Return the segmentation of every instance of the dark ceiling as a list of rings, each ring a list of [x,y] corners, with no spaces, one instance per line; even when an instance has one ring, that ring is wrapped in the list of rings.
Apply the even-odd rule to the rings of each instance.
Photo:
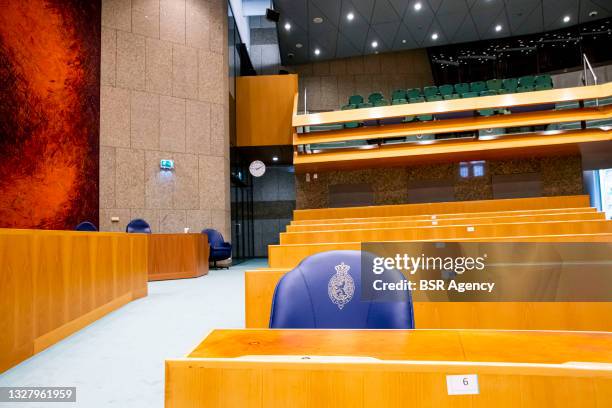
[[[286,66],[314,61],[401,50],[419,48],[530,34],[563,28],[612,16],[612,0],[274,0],[274,7],[281,15],[278,27],[281,58]],[[319,24],[312,21],[318,17],[323,20]],[[352,20],[346,18],[351,12]],[[291,28],[284,28],[288,22]]]

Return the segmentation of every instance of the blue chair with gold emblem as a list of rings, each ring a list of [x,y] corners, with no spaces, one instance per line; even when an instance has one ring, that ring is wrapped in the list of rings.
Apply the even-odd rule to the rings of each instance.
[[[373,279],[381,279],[387,282],[398,282],[405,277],[396,270],[387,270],[381,275],[373,275],[371,271],[366,271],[365,289],[362,293],[361,261],[366,265],[373,265],[374,256],[366,252],[354,251],[327,251],[307,257],[295,268],[283,276],[277,285],[274,293],[269,328],[319,328],[342,329],[414,329],[413,306],[409,290],[380,293],[374,293],[370,288]]]

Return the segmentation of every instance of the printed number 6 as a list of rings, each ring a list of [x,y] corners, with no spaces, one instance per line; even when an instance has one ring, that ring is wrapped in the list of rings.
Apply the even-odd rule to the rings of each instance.
[[[462,382],[464,383],[462,384],[466,386],[469,385],[469,380],[467,378],[463,378]]]

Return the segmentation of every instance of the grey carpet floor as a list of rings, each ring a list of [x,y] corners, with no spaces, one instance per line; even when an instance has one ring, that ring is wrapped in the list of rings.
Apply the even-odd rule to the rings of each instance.
[[[267,260],[252,260],[226,270],[216,270],[201,278],[149,283],[149,295],[145,298],[137,300],[113,312],[76,333],[0,375],[0,387],[27,386],[73,386],[77,388],[77,403],[0,403],[0,407],[23,408],[61,408],[65,407],[82,408],[114,407],[131,408],[162,408],[164,404],[164,359],[184,357],[214,328],[244,328],[244,270],[267,266]]]

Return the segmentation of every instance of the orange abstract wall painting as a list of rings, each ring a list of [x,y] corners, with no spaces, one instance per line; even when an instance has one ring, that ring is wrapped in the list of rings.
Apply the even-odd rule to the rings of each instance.
[[[0,0],[0,227],[13,228],[70,229],[84,219],[98,224],[98,210],[100,45],[100,1],[60,0]]]

